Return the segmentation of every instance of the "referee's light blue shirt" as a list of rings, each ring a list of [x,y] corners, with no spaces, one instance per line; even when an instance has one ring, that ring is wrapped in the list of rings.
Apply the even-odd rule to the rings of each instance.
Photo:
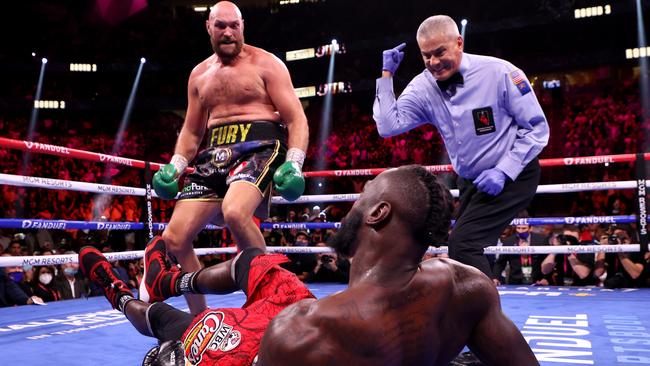
[[[378,78],[376,84],[376,95],[373,108],[373,117],[376,122],[379,134],[384,137],[393,136],[427,123],[435,125],[444,140],[451,162],[456,172],[463,178],[474,180],[482,171],[496,167],[503,171],[510,179],[515,180],[525,166],[539,154],[549,140],[549,127],[543,111],[524,73],[509,62],[497,58],[463,53],[459,71],[464,79],[464,85],[457,85],[455,94],[441,91],[431,73],[426,69],[411,81],[396,101],[391,78]],[[491,109],[492,122],[486,131],[477,120],[477,115],[486,123],[487,114],[479,112]]]

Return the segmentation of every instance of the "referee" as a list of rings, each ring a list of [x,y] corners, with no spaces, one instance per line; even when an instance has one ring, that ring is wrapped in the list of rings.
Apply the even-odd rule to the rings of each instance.
[[[427,123],[433,124],[441,134],[454,169],[458,175],[458,186],[460,193],[456,224],[449,238],[449,253],[451,258],[472,266],[491,277],[491,270],[483,251],[484,247],[496,244],[500,234],[517,213],[527,207],[535,194],[540,175],[540,168],[537,156],[548,142],[549,128],[544,114],[525,74],[509,62],[499,58],[463,53],[463,40],[453,19],[445,15],[437,15],[428,18],[419,26],[416,37],[426,69],[411,81],[397,100],[393,90],[392,77],[404,56],[405,43],[383,52],[383,76],[377,80],[373,114],[379,133],[383,138],[393,136]]]

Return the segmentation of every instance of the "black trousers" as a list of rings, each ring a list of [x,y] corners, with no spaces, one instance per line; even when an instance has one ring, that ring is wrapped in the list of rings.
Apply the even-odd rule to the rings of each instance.
[[[513,218],[521,211],[528,207],[536,191],[540,176],[540,163],[536,157],[524,168],[515,181],[507,180],[501,193],[496,196],[492,196],[478,190],[471,180],[458,177],[459,198],[460,204],[455,225],[449,237],[449,252],[450,258],[474,267],[480,270],[491,278],[492,272],[488,261],[483,252],[484,247],[496,245],[500,235]]]

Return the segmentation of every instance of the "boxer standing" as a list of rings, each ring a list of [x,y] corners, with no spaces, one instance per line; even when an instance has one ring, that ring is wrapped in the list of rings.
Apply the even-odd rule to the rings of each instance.
[[[170,253],[186,271],[198,271],[201,266],[192,246],[192,241],[208,222],[228,226],[240,248],[264,247],[264,239],[253,219],[253,214],[264,219],[268,214],[270,195],[270,182],[273,176],[276,190],[287,200],[294,200],[304,192],[304,180],[301,171],[308,142],[308,125],[301,105],[296,95],[286,66],[271,53],[244,43],[244,22],[237,6],[227,1],[221,1],[212,7],[206,25],[214,53],[191,71],[188,84],[188,106],[186,116],[171,161],[154,175],[153,184],[155,191],[161,198],[172,199],[178,194],[178,180],[190,161],[196,156],[195,171],[187,176],[169,224],[162,235]],[[192,314],[197,314],[206,308],[204,297],[199,295],[186,296]],[[208,148],[197,153],[207,127],[208,131]],[[140,293],[146,294],[145,284],[142,280]]]

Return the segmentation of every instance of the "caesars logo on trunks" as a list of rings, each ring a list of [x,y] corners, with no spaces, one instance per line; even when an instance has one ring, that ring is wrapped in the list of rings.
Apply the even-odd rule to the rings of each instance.
[[[225,314],[221,312],[208,312],[202,319],[197,322],[187,334],[187,336],[183,342],[185,354],[190,362],[194,365],[200,363],[206,350],[227,352],[232,350],[240,344],[241,340],[241,334],[238,330],[233,330],[233,327],[224,323]]]
[[[233,169],[229,172],[229,176],[233,176],[240,173],[242,170],[248,166],[248,162],[246,161],[244,161],[235,168]]]
[[[215,167],[220,168],[230,163],[230,162],[232,155],[232,150],[229,148],[217,148],[211,153],[213,154],[213,158],[212,163]]]

